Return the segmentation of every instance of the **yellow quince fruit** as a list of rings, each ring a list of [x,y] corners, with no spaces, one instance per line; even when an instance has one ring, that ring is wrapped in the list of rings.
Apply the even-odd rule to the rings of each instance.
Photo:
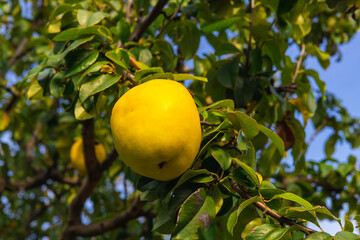
[[[87,172],[85,162],[85,158],[83,140],[82,138],[78,138],[71,147],[70,152],[70,160],[73,166],[80,174],[85,175]],[[95,152],[96,158],[99,163],[102,163],[106,158],[106,150],[103,144],[95,143]]]
[[[201,139],[201,129],[200,120],[196,105],[189,91],[181,84],[172,80],[158,79],[146,82],[131,89],[122,96],[116,103],[112,111],[111,120],[111,128],[114,140],[115,147],[122,161],[138,174],[151,178],[163,181],[170,180],[176,178],[185,172],[191,165],[199,150]]]

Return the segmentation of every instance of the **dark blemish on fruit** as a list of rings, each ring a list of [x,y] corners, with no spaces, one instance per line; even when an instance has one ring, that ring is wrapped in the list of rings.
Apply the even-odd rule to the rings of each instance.
[[[161,162],[158,164],[158,166],[161,170],[165,165],[167,162],[165,161]]]

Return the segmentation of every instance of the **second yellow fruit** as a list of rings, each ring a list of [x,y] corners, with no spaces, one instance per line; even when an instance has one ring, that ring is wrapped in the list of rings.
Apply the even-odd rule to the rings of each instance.
[[[85,175],[87,172],[85,162],[84,147],[82,138],[78,138],[72,146],[70,152],[70,159],[73,166],[80,174]],[[106,151],[105,147],[101,144],[96,144],[95,147],[95,153],[97,161],[100,163],[104,161],[106,157]]]
[[[179,176],[187,170],[191,165],[198,152],[201,141],[201,128],[199,116],[195,103],[190,93],[184,86],[177,82],[170,80],[159,79],[146,82],[131,89],[122,96],[116,103],[112,111],[111,122],[111,128],[114,140],[115,147],[122,161],[134,171],[141,175],[155,179],[164,181],[173,179]]]

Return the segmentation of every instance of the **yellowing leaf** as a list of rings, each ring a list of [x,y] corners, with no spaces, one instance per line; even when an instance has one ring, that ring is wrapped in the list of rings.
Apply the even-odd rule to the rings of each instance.
[[[40,85],[37,80],[36,80],[32,82],[29,89],[28,88],[27,97],[30,99],[39,99],[43,97],[43,90],[41,86]]]
[[[10,122],[10,118],[7,112],[2,112],[2,115],[0,121],[0,131],[1,131],[5,130],[8,126]]]

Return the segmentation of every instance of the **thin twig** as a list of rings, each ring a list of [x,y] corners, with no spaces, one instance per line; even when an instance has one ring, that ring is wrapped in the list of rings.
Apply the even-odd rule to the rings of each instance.
[[[137,42],[141,37],[146,30],[150,25],[157,17],[161,12],[163,8],[168,2],[170,0],[159,0],[152,10],[146,17],[139,19],[139,21],[134,31],[131,35],[129,39],[129,42],[134,41],[132,42]]]
[[[295,71],[291,81],[291,83],[295,83],[297,77],[299,73],[300,67],[303,61],[303,57],[305,52],[305,46],[306,46],[304,42],[303,44],[302,42],[300,55],[297,62]],[[287,92],[284,99],[286,101],[287,97],[288,98],[290,94],[291,93]]]
[[[133,4],[134,0],[128,0],[126,8],[126,14],[125,18],[128,23],[130,24],[133,12]]]
[[[207,122],[205,121],[200,121],[201,125],[208,126],[216,126],[216,124]]]
[[[307,143],[307,146],[309,146],[312,142],[317,134],[324,128],[326,127],[327,123],[327,119],[324,119],[321,124],[321,125],[317,127],[315,131],[311,136]]]
[[[169,17],[167,22],[163,25],[159,31],[158,35],[156,37],[157,39],[160,35],[161,37],[161,35],[170,22],[174,19],[175,19],[175,18],[179,12],[184,1],[185,0],[182,0],[173,14]]]
[[[126,9],[126,13],[125,18],[127,23],[131,24],[131,20],[133,13],[133,4],[134,0],[128,0],[127,2]],[[119,39],[117,42],[116,48],[120,48],[124,43]]]
[[[10,68],[16,61],[19,57],[23,55],[26,51],[24,51],[26,45],[29,41],[29,38],[24,38],[20,43],[17,48],[15,52],[12,56],[8,63],[8,68]]]
[[[301,64],[303,60],[303,58],[305,51],[305,43],[302,43],[301,48],[301,50],[299,58],[297,62],[296,69],[294,75],[293,75],[291,83],[295,83],[295,81],[299,72]]]

